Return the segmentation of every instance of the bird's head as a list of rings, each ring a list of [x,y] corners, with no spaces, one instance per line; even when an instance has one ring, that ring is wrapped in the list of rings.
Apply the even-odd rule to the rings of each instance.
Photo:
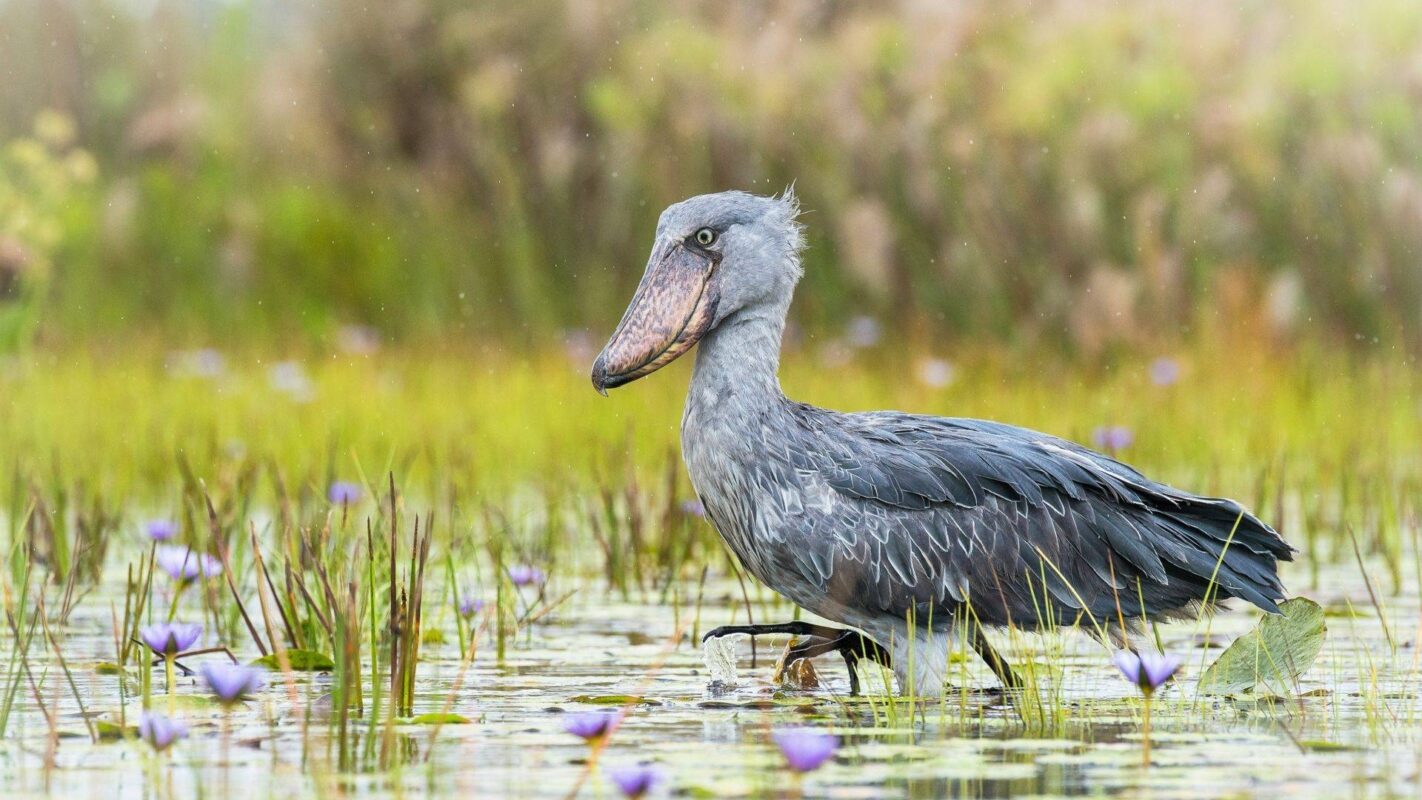
[[[668,207],[661,215],[645,273],[618,326],[592,367],[592,382],[599,392],[629,383],[669,364],[722,322],[742,312],[766,310],[783,315],[801,273],[798,255],[803,238],[797,219],[798,205],[792,190],[774,198],[732,191],[694,197]]]

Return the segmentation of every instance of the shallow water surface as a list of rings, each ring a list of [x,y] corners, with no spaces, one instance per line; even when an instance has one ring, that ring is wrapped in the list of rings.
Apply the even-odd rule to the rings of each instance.
[[[1225,643],[1254,626],[1257,615],[1236,609],[1205,622],[1160,627],[1165,649],[1186,655],[1184,673],[1155,700],[1152,766],[1141,767],[1141,708],[1134,690],[1117,676],[1104,649],[1082,634],[996,637],[1015,664],[1029,663],[1041,685],[1017,707],[991,691],[992,677],[978,664],[964,662],[961,689],[934,701],[911,703],[885,695],[883,673],[871,665],[862,671],[866,697],[848,699],[843,663],[833,655],[816,661],[821,686],[806,691],[771,685],[772,663],[783,641],[761,640],[754,667],[746,640],[736,641],[738,685],[713,691],[700,648],[691,644],[689,611],[651,603],[606,602],[601,586],[589,583],[547,618],[510,641],[502,664],[487,633],[463,675],[451,614],[427,611],[426,628],[444,629],[446,642],[425,644],[418,673],[416,714],[448,710],[468,718],[469,724],[351,726],[345,746],[352,762],[342,769],[339,738],[328,725],[330,677],[320,674],[280,679],[229,717],[197,700],[204,693],[196,677],[180,678],[173,714],[192,725],[191,736],[159,758],[141,741],[91,742],[76,700],[51,649],[33,648],[29,666],[45,708],[23,681],[0,753],[0,780],[12,796],[196,797],[389,796],[618,796],[601,772],[629,763],[652,763],[667,773],[657,796],[958,797],[1416,797],[1420,760],[1416,596],[1383,599],[1395,648],[1389,645],[1356,571],[1338,570],[1314,588],[1291,582],[1331,610],[1325,650],[1291,698],[1197,698],[1196,676],[1221,651],[1197,646],[1204,637]],[[113,655],[111,610],[102,589],[84,601],[58,636],[85,708],[94,718],[118,722],[121,704],[132,724],[139,704],[120,698],[118,677],[93,668]],[[772,729],[800,725],[826,727],[841,737],[842,746],[830,764],[796,781],[769,740]],[[586,745],[562,729],[565,713],[623,707],[627,715],[591,769]],[[729,591],[708,591],[699,629],[745,618]],[[168,708],[155,670],[155,706]],[[13,640],[7,636],[5,663],[13,670]],[[55,714],[58,737],[51,737],[45,714]],[[778,610],[755,606],[758,620]],[[381,751],[393,767],[381,770]]]

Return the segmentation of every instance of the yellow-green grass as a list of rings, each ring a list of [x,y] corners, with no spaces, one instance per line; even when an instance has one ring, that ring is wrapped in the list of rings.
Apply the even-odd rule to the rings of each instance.
[[[500,349],[438,348],[387,350],[368,356],[328,355],[297,358],[313,389],[304,402],[272,386],[269,370],[287,357],[229,352],[220,378],[185,376],[173,368],[174,355],[150,344],[109,349],[34,353],[0,367],[0,469],[41,485],[78,485],[113,502],[162,502],[178,484],[180,456],[199,478],[214,480],[235,463],[255,461],[279,468],[288,484],[322,492],[331,479],[376,479],[393,470],[407,492],[499,492],[530,485],[620,484],[630,471],[660,475],[674,453],[691,358],[602,398],[589,386],[586,358],[557,351],[528,355]],[[1270,501],[1267,483],[1282,472],[1301,504],[1332,508],[1348,485],[1393,499],[1418,473],[1419,406],[1414,369],[1404,361],[1325,350],[1280,351],[1220,344],[1170,353],[1183,373],[1173,386],[1156,386],[1149,378],[1150,357],[1122,357],[1110,366],[1090,368],[998,351],[960,354],[866,350],[843,366],[826,366],[812,343],[787,353],[782,380],[791,397],[847,411],[882,408],[1003,420],[1089,443],[1097,425],[1130,427],[1135,441],[1117,455],[1160,477],[1199,491],[1234,495],[1249,503]],[[919,380],[920,362],[927,358],[952,358],[954,379],[945,387]]]

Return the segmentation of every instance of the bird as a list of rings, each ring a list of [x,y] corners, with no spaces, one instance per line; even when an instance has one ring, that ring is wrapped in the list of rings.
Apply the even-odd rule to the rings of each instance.
[[[793,187],[774,197],[731,191],[696,196],[669,206],[659,218],[646,269],[621,320],[591,367],[592,384],[601,395],[656,371],[697,347],[680,429],[684,465],[706,516],[745,570],[776,593],[838,627],[801,621],[719,627],[705,636],[788,634],[796,637],[785,662],[838,652],[849,667],[851,693],[859,692],[855,666],[866,658],[893,670],[900,692],[929,696],[945,691],[950,653],[970,644],[1009,692],[1024,687],[1023,678],[993,647],[985,632],[1007,628],[1029,631],[1073,627],[1125,648],[1144,623],[1196,617],[1235,597],[1275,614],[1286,595],[1277,570],[1295,551],[1275,530],[1231,500],[1200,496],[1155,481],[1114,458],[1062,438],[1000,422],[885,411],[841,413],[788,399],[777,376],[787,316],[802,269],[804,235]]]

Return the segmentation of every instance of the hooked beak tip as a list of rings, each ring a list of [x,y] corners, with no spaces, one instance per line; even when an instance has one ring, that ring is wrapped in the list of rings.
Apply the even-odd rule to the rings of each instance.
[[[595,361],[591,373],[591,379],[593,386],[598,393],[604,397],[608,396],[607,388],[608,380],[606,369],[605,359],[603,355],[599,355]]]

